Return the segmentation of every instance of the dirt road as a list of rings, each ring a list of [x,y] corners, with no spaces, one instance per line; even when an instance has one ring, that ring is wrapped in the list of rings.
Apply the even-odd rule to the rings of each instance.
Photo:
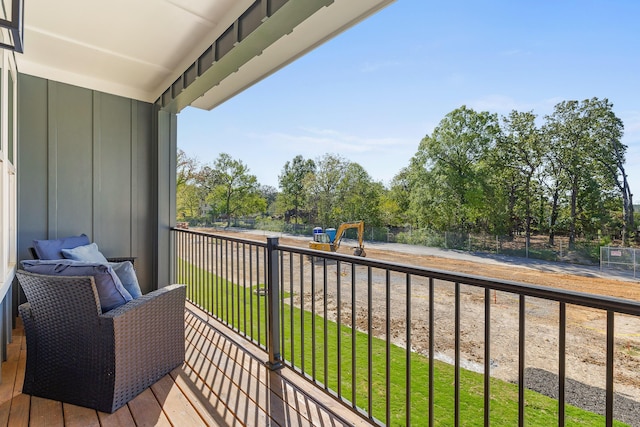
[[[640,279],[626,278],[621,275],[601,273],[596,268],[535,260],[515,259],[511,260],[505,257],[498,257],[487,255],[476,255],[416,246],[366,242],[367,257],[399,263],[487,277],[576,291],[640,301]],[[286,236],[279,236],[280,244],[307,248],[308,237]],[[243,231],[243,237],[254,240],[263,241],[270,232]],[[339,253],[352,254],[348,241],[339,249]],[[214,230],[216,234],[238,236],[239,232]],[[428,255],[424,253],[433,253],[438,255]]]

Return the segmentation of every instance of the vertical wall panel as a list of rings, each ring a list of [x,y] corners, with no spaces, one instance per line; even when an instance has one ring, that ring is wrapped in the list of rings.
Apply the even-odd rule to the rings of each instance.
[[[18,104],[19,132],[18,203],[18,231],[19,259],[24,259],[29,257],[27,250],[33,239],[40,238],[47,235],[48,230],[47,185],[48,157],[47,136],[48,132],[47,125],[47,81],[26,75],[19,75],[18,84],[19,100]]]
[[[153,167],[147,168],[133,168],[132,199],[132,248],[138,248],[136,255],[138,259],[136,263],[138,277],[141,283],[152,284],[154,275],[152,271],[154,235],[153,228],[156,222],[149,220],[156,215],[153,205],[152,193],[149,189],[153,188],[155,180],[152,175]],[[132,129],[132,140],[136,143],[132,144],[132,161],[134,165],[139,164],[152,165],[156,158],[152,156],[153,150],[153,138],[152,125],[156,122],[151,122],[149,118],[153,116],[154,110],[151,104],[136,102],[132,111],[132,119],[135,125]]]
[[[169,259],[171,247],[171,236],[169,229],[175,222],[175,199],[176,159],[177,141],[177,119],[175,114],[162,110],[158,115],[157,161],[158,167],[157,174],[158,178],[157,205],[157,247],[159,260]],[[158,264],[156,271],[160,287],[168,285],[170,278],[170,262]]]
[[[95,238],[100,241],[104,251],[112,253],[121,248],[126,248],[126,253],[130,252],[131,224],[132,211],[131,198],[132,175],[131,148],[131,100],[111,95],[95,93],[95,104],[99,106],[99,110],[94,114],[95,120],[95,132],[97,136],[94,141],[96,171],[94,180],[95,214],[96,221]]]
[[[91,91],[61,83],[49,82],[49,143],[49,162],[51,166],[48,177],[50,193],[48,210],[50,214],[49,238],[57,238],[84,232],[93,238],[93,212],[92,199],[93,153],[92,149],[93,133],[93,103]]]
[[[151,104],[20,74],[19,79],[19,185],[18,204],[19,208],[18,243],[20,260],[30,257],[27,251],[33,239],[56,238],[86,232],[107,256],[137,256],[136,269],[144,293],[156,287],[152,281],[153,241],[157,224],[154,196],[157,192],[157,180],[154,176],[157,159],[153,154],[153,109]]]

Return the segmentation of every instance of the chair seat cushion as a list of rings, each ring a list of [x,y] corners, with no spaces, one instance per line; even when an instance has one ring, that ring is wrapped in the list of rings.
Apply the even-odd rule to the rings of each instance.
[[[64,257],[61,251],[63,249],[71,249],[79,246],[88,245],[90,242],[88,236],[85,234],[77,236],[71,236],[59,239],[41,240],[33,240],[33,247],[40,260],[50,260],[63,259]]]
[[[110,265],[98,263],[90,263],[62,259],[58,260],[26,260],[22,261],[22,265],[25,270],[32,273],[47,275],[62,276],[92,276],[94,278],[102,312],[106,312],[120,306],[133,299],[129,292],[125,289],[120,280]]]
[[[108,261],[106,257],[100,252],[96,243],[92,243],[87,245],[78,246],[74,248],[65,248],[61,249],[61,253],[63,254],[64,258],[79,261],[85,262],[106,264]]]

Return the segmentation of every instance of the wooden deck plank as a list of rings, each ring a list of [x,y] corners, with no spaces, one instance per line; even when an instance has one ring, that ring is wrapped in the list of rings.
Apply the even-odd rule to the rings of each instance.
[[[200,399],[202,403],[210,412],[214,416],[221,421],[220,425],[234,425],[238,424],[243,425],[242,421],[237,419],[233,413],[229,409],[226,402],[226,396],[222,395],[214,390],[210,386],[206,381],[206,377],[212,375],[211,371],[207,372],[205,378],[201,378],[196,371],[193,371],[188,365],[183,368],[185,380],[192,383],[201,392]]]
[[[62,407],[62,403],[60,402],[35,396],[31,396],[29,424],[33,427],[38,427],[42,426],[53,427],[64,427],[64,420]]]
[[[247,352],[243,350],[248,346],[254,346],[247,342],[233,342],[210,328],[206,328],[200,335],[207,341],[198,341],[196,346],[191,347],[192,352],[198,352],[204,355],[210,363],[219,367],[223,365],[227,367],[226,372],[233,372],[234,368],[240,368],[248,372],[261,384],[266,386],[268,381],[266,376],[267,370],[263,362],[255,357],[249,356]],[[266,353],[262,355],[265,361],[267,358]],[[251,350],[259,351],[257,347]],[[228,365],[230,361],[235,365]]]
[[[247,425],[263,425],[267,418],[266,403],[266,388],[262,383],[263,393],[251,393],[263,396],[259,402],[248,397],[240,384],[244,382],[244,389],[250,388],[252,383],[254,390],[260,387],[254,376],[240,365],[233,359],[228,357],[220,347],[228,346],[228,340],[220,336],[210,338],[216,341],[205,344],[201,343],[201,348],[190,347],[187,352],[188,356],[186,362],[191,371],[190,380],[196,382],[209,389],[212,395],[218,402],[223,404],[224,409],[220,408],[220,404],[217,403],[218,413],[228,421],[229,417],[242,420]],[[200,368],[206,365],[210,367],[205,370]],[[239,414],[243,413],[244,417],[240,418]]]
[[[141,393],[128,403],[129,409],[137,426],[172,426],[151,389],[147,389]]]
[[[256,424],[251,421],[266,420],[266,414],[258,405],[254,405],[252,413],[256,415],[251,418],[237,418],[237,411],[233,407],[236,396],[241,393],[237,386],[225,376],[225,371],[232,369],[235,361],[225,357],[218,346],[224,345],[223,337],[217,336],[206,342],[200,342],[200,349],[188,344],[185,371],[188,379],[202,389],[206,390],[209,396],[209,405],[215,408],[216,413],[227,423],[240,421],[248,425],[264,425],[264,422]],[[249,414],[248,408],[245,413]],[[202,370],[204,366],[208,367]]]
[[[100,423],[102,427],[136,427],[136,425],[129,409],[127,405],[126,405],[111,414],[103,412],[97,412]]]
[[[9,417],[12,403],[12,399],[7,400],[7,401],[0,403],[0,426],[7,426],[9,421]]]
[[[70,427],[100,427],[100,425],[96,411],[91,409],[71,404],[65,403],[63,405],[64,425]]]
[[[29,426],[30,406],[30,396],[22,394],[19,394],[13,398],[9,415],[9,420],[7,425],[13,427],[25,427]]]
[[[207,404],[209,402],[202,397],[201,390],[196,389],[193,382],[189,380],[183,368],[179,368],[172,371],[171,375],[177,385],[185,396],[190,402],[203,420],[206,425],[213,427],[222,426],[226,425],[223,420],[217,417],[215,412],[211,406]]]
[[[261,396],[255,403],[265,412],[279,410],[279,415],[273,418],[282,418],[286,420],[287,425],[318,425],[326,423],[343,425],[343,423],[335,420],[331,421],[326,411],[321,409],[312,411],[309,406],[316,408],[316,404],[309,404],[308,399],[302,397],[302,393],[276,375],[272,375],[265,365],[249,355],[243,349],[253,345],[240,338],[233,338],[243,342],[237,343],[215,334],[214,330],[208,329],[200,333],[208,339],[215,341],[217,345],[205,344],[200,338],[197,343],[200,348],[191,347],[191,352],[201,351],[209,360],[211,364],[219,366],[220,361],[234,361],[234,366],[224,365],[226,378],[237,386],[245,395],[245,399],[235,399],[232,395],[228,400],[231,409],[238,415],[242,412],[238,405],[242,404],[247,405],[247,399],[253,399],[249,396]],[[252,349],[251,353],[262,352],[258,349]],[[299,403],[303,399],[307,402],[303,405]],[[258,392],[260,387],[264,389],[262,393]],[[261,355],[266,359],[266,351]],[[245,371],[250,374],[245,376]]]
[[[181,392],[174,382],[170,375],[167,375],[151,386],[151,388],[156,398],[162,405],[163,410],[173,426],[195,426],[202,425],[203,421],[185,396]]]
[[[270,416],[275,419],[284,421],[286,425],[298,426],[318,425],[317,421],[327,421],[320,418],[313,412],[307,410],[308,405],[303,406],[298,403],[298,398],[289,396],[295,396],[293,387],[282,384],[279,374],[269,371],[262,362],[249,355],[244,349],[254,345],[239,337],[233,337],[242,342],[236,342],[221,336],[211,329],[203,330],[195,325],[198,321],[192,318],[189,323],[211,342],[206,343],[199,339],[197,343],[198,347],[193,346],[186,352],[192,355],[192,359],[186,359],[194,368],[204,363],[195,361],[204,357],[211,364],[218,367],[222,372],[221,378],[212,377],[206,378],[207,382],[212,388],[220,387],[220,383],[234,386],[225,394],[221,393],[220,397],[225,399],[228,407],[238,418],[244,419],[258,415],[252,422],[264,422]],[[285,397],[291,400],[291,405],[284,401]],[[252,355],[254,351],[262,352],[258,349],[252,349]],[[263,352],[262,356],[266,359],[267,355]]]
[[[10,402],[14,394],[15,381],[19,371],[19,358],[22,341],[22,336],[16,336],[13,340],[7,347],[7,360],[2,364],[1,373],[2,382],[0,384],[0,405],[6,402]],[[0,414],[0,422],[4,421],[3,420],[2,414]]]
[[[14,337],[15,342],[19,343],[19,347],[16,376],[13,386],[13,399],[11,407],[10,420],[10,425],[23,426],[29,425],[31,399],[30,396],[22,394],[22,387],[24,382],[26,366],[26,341],[22,327],[22,323],[20,319]]]

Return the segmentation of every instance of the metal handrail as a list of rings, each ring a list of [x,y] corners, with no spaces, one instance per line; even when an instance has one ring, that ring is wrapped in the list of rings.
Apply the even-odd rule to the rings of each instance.
[[[225,323],[268,351],[270,366],[277,370],[283,365],[296,371],[363,416],[377,424],[391,424],[391,412],[389,396],[391,392],[391,273],[405,276],[406,301],[404,322],[409,326],[412,321],[412,278],[428,279],[429,316],[428,320],[429,340],[429,425],[434,423],[433,379],[434,343],[434,281],[443,281],[451,284],[454,291],[454,425],[460,425],[461,345],[461,285],[484,289],[484,372],[490,372],[491,338],[491,291],[499,291],[515,295],[518,299],[518,424],[523,426],[525,409],[524,384],[526,336],[525,298],[537,298],[558,303],[559,310],[558,341],[558,379],[559,401],[558,425],[564,425],[565,404],[567,304],[605,311],[607,320],[606,337],[606,404],[605,417],[607,425],[613,424],[614,376],[614,314],[622,314],[640,317],[640,302],[446,271],[284,245],[280,245],[277,238],[269,238],[267,243],[258,241],[183,229],[173,229],[175,236],[175,270],[179,273],[178,259],[180,254],[195,262],[206,262],[205,267],[217,272],[225,280],[211,279],[193,268],[187,271],[193,280],[194,298],[210,297],[217,316]],[[355,378],[353,374],[350,394],[344,394],[342,379],[342,333],[337,336],[337,383],[335,388],[329,387],[327,346],[328,326],[327,296],[328,262],[335,262],[337,298],[336,329],[342,331],[342,286],[340,273],[342,265],[351,265],[351,368],[355,368],[356,317],[354,307],[356,294],[361,287],[367,291],[367,324],[364,328],[368,338],[367,406],[356,405]],[[384,313],[379,314],[386,319],[383,337],[385,344],[385,415],[383,420],[377,419],[372,412],[372,315],[374,309],[372,299],[372,270],[384,271]],[[407,385],[404,420],[408,426],[411,422],[411,344],[413,339],[410,326],[405,333],[405,380]],[[311,311],[311,337],[305,337],[305,321],[302,313],[296,319],[291,308],[285,320],[285,304],[292,308],[297,305],[303,310]],[[490,375],[484,375],[484,424],[488,426],[491,404]],[[247,287],[258,292],[262,278],[268,298],[255,301],[255,305],[242,310],[240,300],[254,304],[254,298],[247,295]],[[315,354],[307,355],[303,344],[301,348],[294,347],[296,333],[302,344],[309,342],[325,356],[317,362]],[[310,279],[305,279],[304,259],[311,259]],[[356,280],[356,267],[363,268],[367,278]],[[208,245],[195,245],[191,238],[204,238]],[[315,295],[322,291],[322,306],[318,307]],[[306,309],[303,296],[310,291],[311,298]],[[258,322],[256,334],[253,315],[265,323]],[[320,337],[315,337],[318,326],[324,330]],[[301,297],[298,303],[294,297],[296,291]],[[244,327],[240,326],[240,316],[244,316]],[[312,260],[321,260],[317,266]]]

